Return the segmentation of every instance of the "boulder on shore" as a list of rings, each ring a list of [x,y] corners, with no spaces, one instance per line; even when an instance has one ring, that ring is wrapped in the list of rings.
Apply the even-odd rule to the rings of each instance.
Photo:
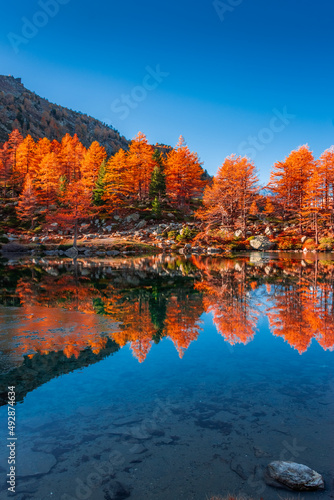
[[[324,481],[322,476],[312,469],[305,465],[287,461],[272,461],[267,467],[265,474],[265,479],[268,485],[279,487],[285,487],[292,490],[299,491],[311,491],[324,489]]]
[[[259,235],[254,237],[254,238],[250,240],[250,246],[256,250],[263,251],[271,249],[274,245],[266,236],[262,235]]]

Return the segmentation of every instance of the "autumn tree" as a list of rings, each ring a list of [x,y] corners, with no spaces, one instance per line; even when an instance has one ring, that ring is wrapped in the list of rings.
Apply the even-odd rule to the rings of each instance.
[[[31,178],[35,177],[36,173],[35,149],[36,145],[34,139],[29,135],[27,135],[17,148],[16,153],[16,161],[15,168],[13,168],[14,179],[16,186],[19,190],[24,182],[25,176],[29,173]]]
[[[270,215],[274,214],[275,210],[274,204],[273,203],[271,197],[267,196],[266,198],[266,202],[265,206],[264,211],[265,214],[270,216]]]
[[[332,147],[326,150],[320,157],[318,162],[319,168],[319,172],[322,178],[323,185],[324,191],[323,196],[324,194],[324,211],[329,215],[329,219],[330,225],[333,230],[334,220],[334,145]]]
[[[81,164],[86,153],[86,149],[79,140],[76,134],[73,137],[66,133],[61,142],[60,149],[58,153],[59,158],[61,166],[61,175],[66,176],[67,181],[70,182],[79,180],[81,177]]]
[[[60,198],[61,206],[57,213],[49,214],[47,218],[48,222],[57,222],[61,225],[67,228],[72,228],[74,232],[74,237],[73,246],[76,250],[77,248],[78,224],[80,219],[84,219],[93,215],[97,209],[93,207],[90,187],[86,185],[85,181],[83,179],[75,181],[64,184],[62,193]]]
[[[203,172],[202,166],[196,153],[190,151],[181,135],[175,148],[167,155],[165,171],[166,179],[167,194],[171,201],[178,206],[181,207],[190,202],[191,199],[195,197],[201,196],[205,182],[202,180]]]
[[[90,190],[93,197],[93,191],[94,191],[99,174],[99,171],[102,163],[106,158],[107,155],[105,149],[95,140],[88,149],[84,155],[81,164],[81,177],[85,180],[86,188]]]
[[[315,163],[314,165],[305,190],[305,195],[303,198],[303,203],[301,211],[301,215],[303,218],[303,225],[310,227],[314,231],[316,244],[319,242],[319,220],[327,215],[324,209],[325,190],[324,179],[321,174],[320,170]]]
[[[34,225],[34,218],[36,211],[37,203],[37,199],[35,191],[30,175],[28,174],[25,178],[25,180],[22,192],[19,197],[18,205],[16,207],[16,213],[18,218],[23,221],[31,221],[31,229]]]
[[[148,198],[149,194],[149,188],[153,170],[156,164],[156,163],[153,157],[154,149],[147,141],[146,137],[143,133],[139,132],[136,137],[132,141],[127,155],[128,173],[128,181],[132,192],[137,199],[141,201]]]
[[[213,180],[213,183],[205,188],[203,199],[203,208],[198,211],[198,217],[212,225],[216,225],[233,230],[237,227],[240,227],[245,235],[248,217],[254,210],[254,202],[258,194],[259,189],[255,166],[250,160],[245,157],[238,157],[233,155],[226,158]]]
[[[105,187],[102,199],[110,210],[114,210],[125,205],[129,197],[134,195],[128,178],[129,170],[128,158],[126,152],[121,148],[116,154],[109,159],[106,165],[106,170],[104,180]]]
[[[36,170],[35,173],[36,177],[38,178],[40,171],[40,166],[42,162],[47,155],[52,152],[52,145],[48,138],[41,138],[43,139],[38,140],[35,147],[34,154],[34,162]],[[59,164],[59,159],[57,158],[58,162],[58,166]]]
[[[277,202],[280,207],[280,213],[284,221],[297,216],[299,220],[299,228],[302,233],[302,213],[308,182],[314,167],[314,157],[308,146],[306,145],[300,147],[296,150],[291,152],[284,162],[279,162],[274,165],[270,178],[269,187],[275,196]]]
[[[11,183],[13,171],[11,157],[8,142],[6,142],[3,146],[0,151],[0,180],[3,186],[3,196],[6,197],[8,187]]]
[[[40,205],[46,205],[48,211],[50,205],[55,203],[57,199],[59,184],[59,161],[57,156],[54,152],[50,152],[45,155],[41,161],[39,165],[39,170],[38,175],[35,180],[36,193],[39,201]]]
[[[10,161],[12,169],[15,171],[16,169],[17,154],[17,150],[19,146],[23,141],[23,137],[17,129],[15,129],[9,134],[8,143],[8,149],[10,157]]]

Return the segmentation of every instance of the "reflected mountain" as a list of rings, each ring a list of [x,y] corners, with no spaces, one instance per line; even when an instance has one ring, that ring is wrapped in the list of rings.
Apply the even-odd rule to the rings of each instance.
[[[54,378],[96,363],[108,356],[119,350],[118,344],[109,338],[106,338],[103,347],[95,354],[91,348],[84,349],[76,356],[70,356],[63,351],[51,352],[47,354],[36,354],[32,356],[24,356],[22,364],[6,373],[0,374],[0,406],[7,404],[7,386],[15,385],[16,401],[21,402],[29,391],[30,392]]]
[[[0,391],[4,393],[7,384],[16,385],[20,397],[52,378],[99,361],[128,344],[139,363],[144,361],[154,343],[158,343],[164,338],[171,339],[181,359],[191,343],[197,339],[201,331],[201,315],[210,313],[218,333],[230,344],[247,344],[256,336],[258,320],[262,316],[267,316],[272,334],[281,337],[300,353],[305,352],[314,338],[325,351],[334,349],[334,314],[333,293],[334,261],[322,257],[307,261],[294,254],[266,254],[265,260],[259,253],[235,259],[160,256],[147,258],[101,261],[84,260],[76,262],[43,259],[15,264],[2,262],[0,284],[0,338],[1,360]]]

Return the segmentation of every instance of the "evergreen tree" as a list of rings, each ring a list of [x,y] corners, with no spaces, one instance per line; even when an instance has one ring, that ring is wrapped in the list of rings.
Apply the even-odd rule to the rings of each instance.
[[[161,216],[161,205],[157,197],[155,197],[154,201],[152,203],[152,212],[155,216],[156,218],[160,218]]]
[[[105,192],[105,188],[106,182],[105,184],[106,166],[106,160],[103,160],[102,162],[99,170],[97,179],[93,193],[93,201],[94,205],[99,206],[103,205],[104,204],[103,197]]]
[[[151,182],[149,188],[149,197],[152,199],[156,198],[160,199],[166,195],[166,186],[165,175],[162,170],[160,166],[155,166],[154,169],[152,173]]]

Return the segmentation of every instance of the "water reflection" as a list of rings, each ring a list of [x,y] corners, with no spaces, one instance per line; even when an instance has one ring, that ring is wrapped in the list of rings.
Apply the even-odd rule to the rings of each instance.
[[[282,337],[293,347],[301,353],[306,351],[313,338],[325,349],[333,349],[334,344],[333,285],[334,262],[325,260],[306,261],[295,258],[260,260],[254,266],[254,256],[240,259],[215,259],[194,257],[186,258],[160,257],[108,262],[82,261],[78,263],[40,260],[39,262],[3,267],[0,300],[2,305],[20,306],[20,314],[26,321],[35,318],[50,336],[30,335],[31,330],[26,330],[27,336],[21,335],[17,348],[21,355],[62,350],[67,357],[78,356],[82,349],[90,346],[95,354],[105,347],[107,337],[101,335],[101,316],[105,318],[103,325],[108,327],[111,337],[120,347],[130,342],[134,353],[140,362],[144,360],[153,342],[157,343],[164,337],[171,337],[181,358],[192,341],[197,338],[201,330],[200,318],[203,312],[211,312],[216,329],[230,344],[239,343],[246,344],[254,338],[260,314],[267,314],[273,335]],[[64,323],[63,310],[81,312],[79,320],[80,326],[68,329],[54,328],[57,323]],[[1,323],[6,322],[6,316],[1,316]],[[34,311],[35,307],[43,307],[41,311]]]
[[[53,354],[57,353],[64,359],[72,359],[71,370],[80,367],[84,357],[86,363],[95,362],[100,353],[104,355],[128,344],[139,363],[144,361],[154,343],[159,343],[162,338],[170,338],[181,358],[201,331],[201,317],[204,312],[211,313],[217,332],[231,345],[238,343],[247,344],[255,337],[259,318],[266,314],[272,334],[282,338],[301,354],[307,350],[314,338],[324,350],[334,350],[333,284],[334,262],[329,260],[304,261],[294,255],[278,259],[276,254],[264,260],[253,255],[236,259],[160,257],[105,261],[55,261],[43,259],[34,262],[26,261],[18,264],[2,263],[0,288],[0,302],[3,308],[0,315],[2,372],[22,368],[28,369],[36,356],[49,375],[54,362]],[[58,362],[55,377],[64,363]],[[39,372],[39,381],[46,379]]]

